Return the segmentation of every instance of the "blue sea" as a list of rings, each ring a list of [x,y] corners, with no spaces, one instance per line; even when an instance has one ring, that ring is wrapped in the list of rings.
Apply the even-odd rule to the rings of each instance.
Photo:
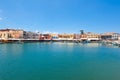
[[[110,45],[106,46],[99,43],[90,43],[86,44],[78,43],[69,43],[55,42],[51,43],[47,42],[43,42],[41,43],[24,43],[19,44],[15,43],[9,44],[0,44],[0,80],[120,80],[120,48]]]

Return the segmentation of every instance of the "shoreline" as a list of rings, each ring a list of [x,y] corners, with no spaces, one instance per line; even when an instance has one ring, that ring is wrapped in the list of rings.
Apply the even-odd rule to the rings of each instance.
[[[28,39],[18,39],[14,40],[0,40],[1,43],[8,43],[21,42],[25,42],[23,43],[30,42],[67,42],[80,43],[94,43],[103,42],[100,40],[94,40],[90,41],[84,40],[73,40],[75,39],[71,40],[66,40],[68,39],[64,40],[42,40]]]
[[[120,42],[119,41],[115,42],[117,41],[109,41],[105,40],[107,41],[101,40],[90,40],[92,41],[84,40],[79,40],[75,39],[71,40],[73,39],[69,40],[66,39],[62,40],[57,40],[59,39],[55,40],[54,39],[52,40],[46,40],[32,39],[11,39],[7,40],[0,40],[0,44],[2,44],[7,43],[5,44],[10,43],[29,43],[42,42],[63,42],[76,43],[99,43],[108,44],[112,44],[120,47]]]
[[[52,42],[50,43],[55,42],[69,43],[84,43],[82,44],[91,43],[102,43],[104,45],[109,45],[109,44],[120,47],[120,42],[118,41],[119,42],[111,41],[97,40],[90,41],[86,40],[73,40],[75,39],[71,40],[44,40],[30,39],[16,39],[12,40],[0,40],[0,44],[9,44],[10,42],[10,44],[14,43],[21,44],[26,43],[30,43],[43,42]]]

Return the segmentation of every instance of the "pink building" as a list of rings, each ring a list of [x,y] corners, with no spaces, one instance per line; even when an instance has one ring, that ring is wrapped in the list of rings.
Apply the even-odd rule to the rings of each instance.
[[[24,34],[24,31],[19,29],[1,29],[0,32],[0,39],[19,39],[23,38]]]

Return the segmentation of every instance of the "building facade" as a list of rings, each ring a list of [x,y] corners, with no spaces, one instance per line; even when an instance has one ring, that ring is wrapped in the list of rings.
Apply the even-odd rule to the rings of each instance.
[[[80,34],[74,34],[74,39],[80,39]]]
[[[59,33],[58,38],[62,40],[62,39],[65,40],[69,40],[70,38],[70,40],[73,39],[74,39],[74,34],[60,34]]]
[[[89,40],[101,40],[101,35],[99,34],[88,32],[89,33],[86,33],[88,41]]]
[[[42,40],[51,40],[52,39],[50,34],[40,34],[40,35],[39,39]]]
[[[80,37],[81,40],[87,40],[87,34],[81,34]]]
[[[38,33],[33,32],[29,31],[25,31],[24,34],[24,39],[39,39],[40,34]]]
[[[58,37],[59,39],[58,34],[50,34],[52,39],[55,40],[53,39],[58,39]]]
[[[0,39],[22,39],[24,36],[24,31],[19,29],[1,29],[0,32]]]
[[[113,33],[112,36],[112,40],[118,40],[120,36],[120,34],[118,33]]]
[[[101,34],[101,38],[104,40],[118,40],[120,36],[120,34],[118,33],[110,32],[112,33],[107,33]]]

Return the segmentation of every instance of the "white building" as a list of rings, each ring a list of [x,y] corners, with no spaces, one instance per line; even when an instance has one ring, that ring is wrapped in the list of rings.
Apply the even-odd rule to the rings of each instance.
[[[118,33],[113,33],[112,36],[112,40],[118,40],[118,39],[120,36],[120,34]]]

